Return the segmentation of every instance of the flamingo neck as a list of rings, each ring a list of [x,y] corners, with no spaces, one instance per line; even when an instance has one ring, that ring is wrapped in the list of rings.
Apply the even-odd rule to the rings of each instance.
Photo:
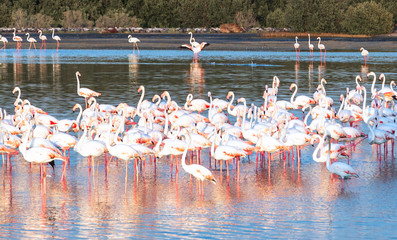
[[[373,72],[372,74],[369,75],[372,75],[374,77],[371,87],[371,94],[374,94],[376,90],[375,87],[376,80],[376,76]]]
[[[294,92],[291,97],[290,102],[295,105],[294,100],[294,98],[296,94],[298,89],[296,88],[298,88],[296,84],[291,85],[295,88]]]
[[[51,29],[53,30],[52,34],[52,38],[54,38],[54,35],[55,29]]]
[[[229,114],[232,114],[232,112],[231,108],[232,104],[234,101],[234,97],[235,97],[233,92],[231,92],[232,99],[230,101],[228,105],[228,109],[227,109]]]
[[[320,141],[312,155],[314,161],[315,160],[316,162],[320,162],[321,161],[321,157],[318,157],[318,153],[321,147],[323,147],[324,142],[324,138],[325,136],[323,137],[319,137]],[[318,136],[317,134],[316,136]]]
[[[146,88],[142,87],[142,93],[140,99],[138,103],[137,110],[137,115],[141,117],[142,117],[141,106],[142,102],[144,98],[145,93],[145,89]]]
[[[77,86],[77,93],[79,96],[80,87],[80,83],[78,74],[76,72]]]
[[[328,148],[328,152],[326,162],[326,166],[328,170],[330,170],[330,166],[331,166],[330,162],[331,146],[331,139],[329,139]]]

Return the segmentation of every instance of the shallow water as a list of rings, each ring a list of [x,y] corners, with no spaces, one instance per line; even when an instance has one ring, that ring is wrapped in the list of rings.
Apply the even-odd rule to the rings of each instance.
[[[218,181],[217,185],[205,183],[205,194],[203,199],[198,195],[195,180],[182,170],[177,174],[170,174],[170,159],[162,158],[155,164],[147,158],[145,166],[140,166],[140,173],[137,180],[133,176],[133,164],[129,163],[129,176],[126,194],[124,187],[124,161],[111,161],[108,174],[104,169],[104,156],[99,159],[98,179],[95,183],[89,180],[89,167],[86,159],[72,151],[66,181],[60,182],[62,168],[59,161],[54,171],[48,166],[46,192],[44,196],[37,166],[26,163],[21,156],[14,157],[11,166],[3,166],[0,176],[1,181],[0,192],[0,236],[7,238],[91,238],[95,236],[99,238],[228,238],[232,237],[329,238],[392,238],[396,236],[395,226],[397,217],[396,193],[397,179],[394,157],[390,155],[380,164],[368,143],[365,139],[353,153],[350,163],[360,174],[360,178],[346,181],[345,190],[341,189],[339,180],[331,178],[324,164],[315,163],[311,157],[314,147],[308,146],[303,150],[301,163],[285,162],[277,157],[270,167],[265,163],[256,169],[255,154],[240,161],[241,171],[239,181],[232,169],[230,179],[226,179],[226,171],[219,173],[219,166],[208,162],[208,151],[203,151],[203,165],[211,169]],[[15,86],[21,87],[23,99],[28,98],[31,103],[44,109],[59,119],[77,117],[71,110],[75,103],[84,104],[84,99],[76,94],[75,71],[81,71],[81,86],[90,88],[102,93],[97,102],[117,105],[121,101],[135,106],[140,96],[136,91],[140,85],[146,86],[146,99],[150,100],[153,95],[168,90],[175,101],[182,105],[188,93],[193,93],[194,97],[207,99],[207,92],[211,91],[213,96],[225,99],[228,91],[233,90],[237,97],[245,97],[248,104],[263,104],[262,95],[266,84],[271,85],[272,77],[277,74],[281,81],[279,99],[290,99],[289,85],[294,82],[299,85],[299,94],[312,95],[322,77],[327,79],[327,95],[332,96],[338,108],[340,94],[345,94],[346,87],[355,88],[355,75],[361,75],[368,90],[372,80],[366,77],[367,72],[385,73],[388,84],[397,77],[397,52],[372,52],[368,67],[363,67],[363,59],[359,52],[327,52],[326,63],[320,64],[318,52],[310,62],[308,52],[301,52],[301,62],[295,63],[295,52],[204,51],[198,64],[192,64],[191,53],[183,50],[142,50],[138,56],[124,50],[100,50],[20,51],[8,50],[0,55],[0,106],[11,113],[15,97],[11,92]],[[301,116],[300,111],[296,111],[296,116]]]

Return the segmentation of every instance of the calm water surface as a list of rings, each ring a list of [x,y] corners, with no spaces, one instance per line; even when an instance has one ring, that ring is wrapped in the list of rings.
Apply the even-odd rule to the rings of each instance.
[[[218,181],[217,186],[206,182],[204,199],[200,198],[197,192],[195,180],[182,170],[176,175],[170,173],[170,160],[166,158],[160,159],[156,165],[148,158],[137,179],[133,177],[133,164],[129,165],[128,191],[124,192],[124,162],[111,161],[108,174],[104,169],[104,156],[99,161],[99,176],[96,184],[89,181],[88,163],[86,159],[72,151],[66,181],[60,182],[62,168],[59,161],[54,172],[48,167],[47,194],[43,196],[40,182],[39,167],[35,165],[29,166],[20,155],[13,158],[11,167],[3,166],[0,176],[0,238],[91,238],[95,236],[99,238],[235,238],[261,237],[282,238],[392,238],[396,236],[397,212],[397,187],[396,160],[390,155],[380,166],[368,143],[365,139],[356,149],[349,163],[360,173],[360,178],[346,181],[345,189],[341,190],[339,181],[331,178],[324,164],[313,162],[311,155],[314,149],[311,145],[304,149],[300,165],[276,159],[270,167],[265,163],[256,170],[255,155],[242,160],[240,180],[236,176],[232,169],[230,180],[226,179],[226,170],[219,174],[219,166],[208,162],[208,151],[203,152],[203,165],[211,169]],[[122,101],[135,106],[140,96],[136,91],[140,85],[146,86],[146,99],[150,100],[153,95],[168,90],[175,101],[182,105],[188,93],[193,93],[194,97],[207,99],[207,92],[211,91],[214,97],[225,98],[229,90],[235,91],[236,97],[245,97],[248,103],[263,104],[262,95],[266,84],[271,85],[272,77],[277,74],[281,81],[279,99],[289,99],[291,95],[288,89],[291,83],[298,83],[300,94],[312,95],[322,77],[328,80],[327,94],[332,97],[339,107],[339,95],[345,93],[346,86],[353,90],[355,75],[363,76],[365,86],[369,89],[371,81],[366,76],[366,72],[385,73],[388,85],[391,80],[397,80],[397,52],[371,52],[368,66],[364,68],[362,57],[359,52],[328,52],[326,64],[320,64],[318,52],[311,63],[306,52],[301,52],[301,63],[295,63],[295,52],[272,52],[204,51],[199,64],[192,64],[191,52],[179,50],[147,50],[135,55],[123,50],[100,50],[20,51],[8,50],[0,55],[0,106],[12,114],[14,99],[12,91],[15,86],[21,87],[23,99],[28,98],[31,103],[44,109],[59,119],[77,117],[71,110],[75,103],[84,104],[84,100],[76,94],[75,72],[80,70],[82,87],[87,87],[103,93],[98,102],[116,105]]]

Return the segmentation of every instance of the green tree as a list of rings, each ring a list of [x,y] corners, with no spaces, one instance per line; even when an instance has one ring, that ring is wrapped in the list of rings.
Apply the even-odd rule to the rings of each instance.
[[[350,6],[346,12],[345,19],[342,24],[345,28],[348,33],[355,34],[362,34],[373,35],[380,34],[391,33],[393,29],[393,15],[389,12],[380,4],[370,1],[372,2],[368,2],[360,3],[355,6]]]
[[[285,18],[285,14],[282,9],[278,8],[277,9],[267,15],[266,21],[267,25],[265,26],[269,27],[278,28],[282,28],[287,27],[287,26]]]
[[[7,0],[4,1],[4,2],[0,4],[0,27],[5,27],[10,26],[12,22],[10,8],[11,10],[11,2]]]

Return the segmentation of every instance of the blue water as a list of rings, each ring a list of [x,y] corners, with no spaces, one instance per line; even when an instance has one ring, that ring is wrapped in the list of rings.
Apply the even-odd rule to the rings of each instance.
[[[346,181],[345,188],[341,190],[340,181],[331,177],[324,164],[315,163],[312,158],[313,147],[309,145],[303,150],[301,163],[285,162],[277,157],[270,167],[265,162],[256,169],[255,154],[240,161],[241,172],[239,181],[232,169],[229,181],[225,169],[220,173],[218,164],[209,166],[208,151],[203,151],[203,165],[211,169],[218,181],[216,185],[206,182],[204,198],[198,196],[196,181],[181,169],[179,173],[170,175],[170,158],[162,158],[156,163],[146,158],[145,171],[141,165],[138,180],[133,177],[133,163],[128,165],[129,175],[126,194],[124,188],[125,162],[111,160],[109,173],[105,171],[103,155],[99,160],[98,180],[95,185],[89,181],[88,160],[72,151],[66,181],[60,182],[62,167],[59,161],[54,171],[48,166],[47,192],[43,197],[38,166],[28,164],[21,155],[12,158],[12,170],[7,164],[0,173],[0,238],[157,238],[200,238],[222,239],[237,238],[304,238],[337,239],[344,238],[365,239],[394,238],[396,234],[397,208],[396,200],[397,177],[394,157],[390,155],[379,164],[375,152],[364,139],[352,154],[350,163],[360,174],[360,178]],[[75,71],[81,71],[81,86],[91,88],[103,94],[97,99],[99,103],[117,104],[123,101],[135,107],[141,94],[136,91],[141,84],[146,87],[146,99],[150,100],[154,94],[160,94],[165,90],[169,91],[173,100],[182,105],[188,93],[193,93],[196,98],[205,98],[210,90],[214,97],[225,99],[228,91],[233,90],[237,97],[245,97],[248,104],[263,104],[262,94],[267,83],[270,87],[273,76],[277,75],[281,80],[279,98],[288,100],[291,95],[288,88],[292,82],[299,85],[299,94],[312,95],[322,77],[327,80],[327,94],[333,98],[337,109],[339,105],[339,94],[345,94],[345,88],[355,89],[355,75],[361,75],[368,90],[373,79],[367,79],[366,73],[373,71],[377,74],[385,73],[388,84],[397,78],[397,52],[371,52],[368,66],[363,66],[363,59],[359,52],[327,52],[326,64],[319,62],[319,53],[310,61],[308,52],[301,52],[301,62],[295,62],[295,52],[203,51],[198,64],[192,64],[191,52],[180,50],[143,50],[136,56],[125,50],[87,50],[33,51],[23,50],[19,53],[12,50],[0,54],[0,106],[12,114],[14,97],[11,92],[16,85],[22,89],[22,96],[59,119],[78,117],[71,110],[75,103],[84,104],[84,99],[76,94]],[[301,116],[300,111],[295,111],[296,116]]]

